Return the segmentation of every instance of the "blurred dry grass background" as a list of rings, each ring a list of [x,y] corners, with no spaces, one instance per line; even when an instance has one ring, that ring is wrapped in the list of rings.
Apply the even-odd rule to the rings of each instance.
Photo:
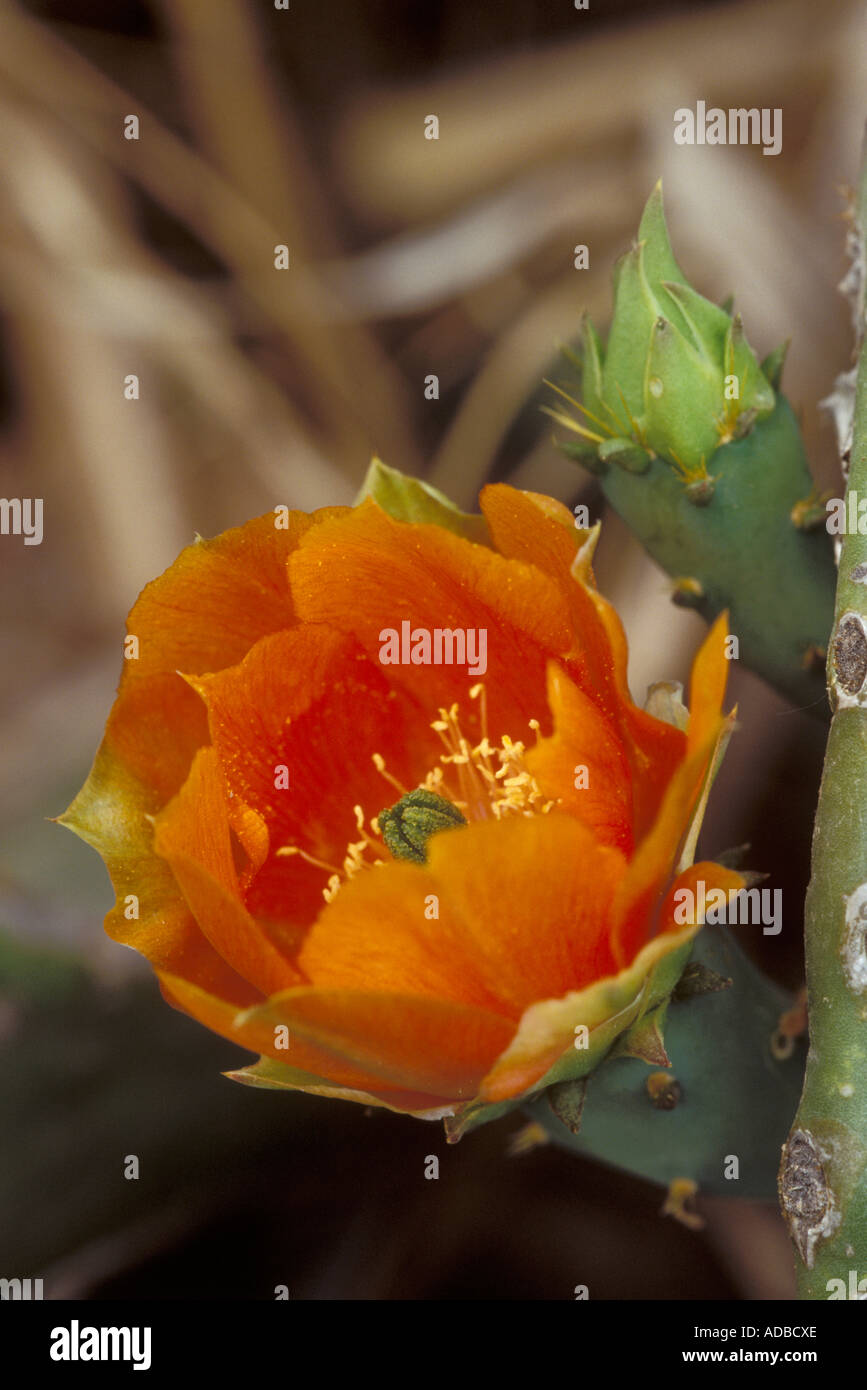
[[[0,1],[0,317],[3,353],[0,493],[45,498],[45,540],[40,548],[1,538],[0,925],[31,943],[72,947],[105,982],[138,974],[136,960],[104,940],[98,924],[109,898],[98,860],[44,818],[60,810],[85,776],[117,683],[123,620],[137,593],[197,532],[209,535],[282,503],[307,509],[353,499],[374,450],[395,467],[424,475],[468,507],[484,481],[497,477],[602,511],[598,491],[555,451],[535,396],[558,343],[574,334],[583,307],[605,329],[613,262],[632,239],[646,194],[661,174],[676,253],[694,284],[716,299],[733,290],[759,354],[792,337],[784,388],[801,411],[809,451],[822,485],[836,484],[832,430],[816,406],[849,360],[848,319],[834,288],[844,269],[841,189],[856,167],[867,89],[864,7],[855,0],[753,0],[712,4],[595,3],[585,14],[563,0],[418,6],[339,0],[277,12],[270,0]],[[734,673],[744,726],[731,751],[707,833],[710,850],[753,838],[760,867],[788,874],[787,942],[764,962],[791,985],[798,983],[798,924],[822,734],[746,675]],[[600,587],[619,605],[630,637],[635,696],[653,679],[685,676],[702,624],[669,604],[667,584],[614,516],[606,516],[599,556]],[[694,1289],[699,1266],[710,1292],[764,1296],[788,1288],[787,1252],[771,1216],[765,1253],[748,1259],[735,1206],[709,1209],[710,1244],[647,1220],[644,1240],[675,1241],[679,1272],[667,1292]],[[783,107],[783,153],[770,159],[757,148],[678,148],[672,141],[672,110],[702,98],[710,105]],[[607,1176],[581,1227],[598,1257],[617,1221]],[[405,1289],[349,1294],[336,1274],[322,1296],[439,1296],[430,1269]],[[39,1259],[70,1258],[82,1234],[39,1247]],[[488,1182],[524,1182],[490,1173],[497,1142],[476,1144]],[[572,246],[590,246],[591,270],[572,269]],[[15,1007],[5,1013],[5,1047],[15,1058]],[[291,270],[272,269],[276,243],[290,246]],[[652,1213],[657,1195],[626,1183],[637,1203]],[[139,115],[140,140],[122,138],[126,115]],[[424,117],[439,116],[440,140],[423,139]],[[142,397],[126,401],[123,379],[137,373]],[[424,399],[426,374],[439,375],[440,400]],[[454,1212],[456,1249],[470,1237]]]

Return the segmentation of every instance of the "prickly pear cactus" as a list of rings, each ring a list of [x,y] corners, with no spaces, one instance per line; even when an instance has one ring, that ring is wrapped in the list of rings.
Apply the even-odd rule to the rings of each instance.
[[[741,319],[692,290],[674,259],[665,223],[660,184],[646,205],[635,246],[622,257],[615,272],[615,308],[606,349],[586,316],[582,324],[581,354],[565,353],[581,377],[580,400],[570,386],[556,387],[560,401],[547,412],[573,436],[560,447],[599,478],[606,498],[674,581],[673,601],[697,609],[708,621],[728,608],[740,659],[797,704],[825,712],[824,649],[832,619],[836,575],[822,500],[816,494],[794,413],[779,390],[785,348],[759,363],[744,335]]]
[[[804,1049],[800,1041],[785,1052],[775,1051],[781,1016],[791,1002],[784,992],[756,970],[727,929],[704,927],[697,937],[688,968],[674,991],[654,1032],[630,1047],[615,1047],[586,1081],[549,1089],[529,1110],[534,1120],[555,1144],[615,1165],[669,1187],[683,1179],[707,1195],[732,1195],[769,1200],[774,1197],[779,1154],[797,1100],[804,1067]]]

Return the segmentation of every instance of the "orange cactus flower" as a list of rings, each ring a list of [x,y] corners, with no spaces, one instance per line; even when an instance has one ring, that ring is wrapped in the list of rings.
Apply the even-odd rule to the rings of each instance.
[[[590,564],[596,532],[578,531],[568,510],[550,499],[497,484],[483,490],[477,541],[440,525],[397,519],[373,500],[307,515],[279,510],[189,549],[141,594],[130,615],[123,678],[92,773],[62,821],[99,849],[118,895],[105,929],[149,958],[168,1002],[262,1057],[233,1076],[246,1082],[348,1098],[446,1121],[453,1135],[552,1083],[582,1075],[669,993],[684,967],[698,923],[677,924],[673,893],[697,880],[728,890],[743,886],[740,876],[715,864],[690,865],[697,821],[727,721],[721,711],[726,672],[723,620],[712,628],[693,665],[688,725],[682,705],[678,727],[636,707],[626,684],[626,644],[618,616],[596,590]],[[448,632],[438,650],[422,638]]]

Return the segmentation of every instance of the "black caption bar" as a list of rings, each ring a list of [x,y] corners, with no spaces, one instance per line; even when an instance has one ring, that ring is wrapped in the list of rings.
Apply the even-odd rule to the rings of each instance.
[[[133,1376],[133,1384],[194,1368],[197,1384],[212,1371],[223,1380],[231,1373],[266,1375],[278,1370],[291,1375],[298,1356],[325,1356],[332,1377],[342,1354],[354,1364],[375,1354],[373,1348],[398,1325],[386,1306],[363,1302],[338,1304],[340,1335],[335,1338],[334,1309],[330,1304],[287,1300],[271,1302],[0,1302],[0,1332],[6,1365],[16,1365],[20,1377],[39,1372],[59,1384],[70,1377]],[[500,1319],[489,1301],[485,1318],[484,1365],[489,1375],[491,1357],[507,1359],[517,1337],[535,1337],[541,1315],[545,1329],[571,1337],[576,1369],[595,1351],[615,1358],[620,1379],[625,1371],[685,1367],[760,1365],[775,1369],[799,1365],[827,1374],[844,1367],[863,1344],[863,1313],[831,1303],[755,1302],[607,1302],[569,1299],[570,1306],[535,1303],[522,1332],[510,1310]],[[417,1325],[404,1304],[399,1313],[402,1346],[417,1326],[424,1336],[428,1355],[436,1345],[444,1349],[443,1373],[448,1375],[451,1318],[459,1328],[475,1317],[472,1304],[426,1304]],[[550,1343],[552,1366],[560,1359]],[[544,1355],[545,1342],[536,1344],[536,1354]]]

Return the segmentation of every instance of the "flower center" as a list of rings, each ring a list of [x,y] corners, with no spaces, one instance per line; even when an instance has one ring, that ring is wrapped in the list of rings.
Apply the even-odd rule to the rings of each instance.
[[[423,787],[419,787],[403,796],[393,807],[380,811],[376,819],[379,831],[386,845],[394,857],[420,863],[427,863],[427,842],[433,834],[445,829],[466,825],[466,819],[453,802]]]
[[[526,745],[505,735],[497,746],[488,737],[486,692],[482,681],[469,690],[470,699],[479,701],[482,739],[472,746],[461,728],[458,703],[439,711],[439,718],[431,723],[444,747],[438,762],[412,790],[405,789],[387,769],[382,755],[374,752],[372,759],[381,776],[399,793],[399,800],[370,821],[367,829],[362,808],[357,804],[353,809],[360,838],[348,844],[342,868],[315,858],[295,845],[278,849],[277,856],[298,855],[331,875],[322,893],[327,903],[332,901],[342,884],[358,872],[387,863],[391,855],[421,863],[426,862],[426,840],[438,830],[487,819],[501,819],[507,816],[546,814],[558,803],[544,796],[531,772],[526,768]],[[528,725],[538,738],[539,721],[531,718]]]

